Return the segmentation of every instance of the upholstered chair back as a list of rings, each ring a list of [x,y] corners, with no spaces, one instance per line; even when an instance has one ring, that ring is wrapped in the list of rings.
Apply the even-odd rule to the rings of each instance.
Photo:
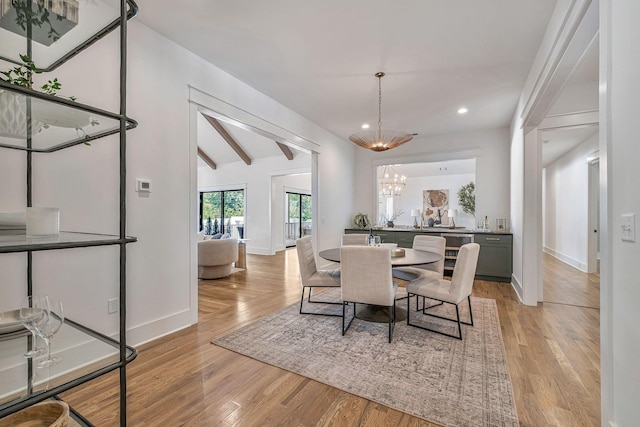
[[[296,247],[300,271],[301,281],[303,286],[310,286],[309,281],[312,276],[316,274],[317,270],[312,244],[311,237],[304,237],[296,240]]]
[[[469,243],[460,247],[451,280],[450,294],[452,303],[458,304],[470,295],[472,291],[476,269],[479,253],[480,245],[476,243]]]
[[[442,260],[434,263],[421,265],[419,267],[423,269],[430,270],[438,273],[439,277],[443,279],[444,273],[444,261],[446,241],[445,237],[422,235],[415,235],[413,242],[413,249],[434,252],[442,256]]]
[[[361,246],[341,246],[341,278],[342,300],[345,301],[387,306],[393,306],[395,297],[396,289],[392,279],[391,254],[390,248]]]
[[[357,245],[366,246],[367,244],[367,239],[368,235],[366,234],[344,234],[343,236],[342,234],[341,244],[342,246],[349,245]]]

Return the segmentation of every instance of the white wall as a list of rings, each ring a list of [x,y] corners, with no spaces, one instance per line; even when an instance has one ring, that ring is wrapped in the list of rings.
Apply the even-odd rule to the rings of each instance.
[[[453,174],[451,175],[428,176],[422,177],[413,177],[407,178],[407,182],[401,196],[395,199],[395,205],[397,209],[401,209],[405,212],[394,223],[400,225],[413,226],[413,219],[410,215],[412,209],[416,209],[423,210],[423,190],[449,189],[449,209],[458,209],[458,217],[455,218],[456,227],[465,227],[471,229],[475,229],[475,217],[470,214],[464,213],[459,205],[457,193],[461,187],[475,181],[475,174]],[[418,225],[421,218],[417,218]]]
[[[247,243],[247,252],[257,254],[270,255],[274,254],[275,234],[272,229],[272,224],[283,217],[283,206],[279,203],[272,203],[272,191],[271,176],[280,175],[287,171],[310,173],[311,167],[309,154],[296,153],[294,159],[290,161],[283,156],[254,159],[249,167],[243,161],[219,165],[215,171],[208,167],[198,167],[198,191],[209,191],[234,188],[245,188],[245,204],[246,224],[244,233],[245,239],[250,239]],[[307,175],[307,187],[310,187],[309,175]]]
[[[189,85],[193,85],[229,103],[314,142],[319,153],[317,171],[321,183],[318,191],[319,233],[316,243],[321,250],[334,243],[329,236],[339,237],[350,220],[353,179],[354,147],[340,139],[134,20],[129,26],[128,114],[140,122],[138,129],[128,132],[127,233],[138,237],[139,241],[128,246],[128,323],[130,342],[137,344],[189,325],[197,320],[197,295],[195,237],[196,148],[190,142]],[[117,136],[92,142],[90,147],[80,146],[52,155],[35,155],[34,204],[61,207],[61,229],[113,233],[118,232],[118,157]],[[117,331],[118,315],[107,315],[107,299],[118,295],[118,251],[114,247],[46,252],[36,254],[35,291],[59,296],[66,301],[68,316],[110,334]],[[116,32],[104,38],[56,71],[55,75],[63,82],[63,94],[75,94],[81,102],[116,111],[118,107],[118,64],[119,40]],[[0,210],[19,210],[25,207],[24,153],[3,150],[0,159]],[[25,290],[25,254],[0,256],[2,283],[0,287],[0,309],[16,308]],[[153,191],[148,198],[134,192],[136,178],[151,178]]]
[[[547,166],[543,172],[543,250],[566,263],[585,272],[587,272],[589,227],[588,220],[588,177],[589,165],[586,159],[588,155],[598,149],[598,135],[596,134]]]
[[[509,206],[509,165],[508,132],[506,128],[458,133],[428,137],[419,137],[395,149],[380,153],[358,148],[356,154],[356,182],[353,195],[354,202],[351,217],[360,212],[368,214],[370,219],[376,220],[376,166],[383,164],[396,164],[440,161],[476,158],[475,190],[476,204],[476,216],[483,219],[486,214],[493,224],[496,218],[508,218]],[[407,178],[407,186],[411,179]],[[410,214],[410,209],[404,214]]]
[[[600,80],[601,94],[600,183],[608,188],[608,194],[601,196],[601,239],[601,252],[603,256],[601,274],[601,326],[603,426],[610,420],[618,427],[638,425],[638,403],[640,399],[640,366],[637,361],[640,350],[640,311],[637,306],[640,299],[640,288],[638,278],[638,261],[640,257],[640,236],[636,228],[636,242],[621,241],[621,213],[636,213],[635,226],[639,226],[640,200],[638,194],[640,146],[638,142],[638,125],[637,112],[640,107],[640,87],[637,82],[640,71],[640,58],[637,47],[640,43],[640,28],[637,24],[637,19],[640,14],[640,3],[636,0],[602,0],[600,12],[601,56]]]

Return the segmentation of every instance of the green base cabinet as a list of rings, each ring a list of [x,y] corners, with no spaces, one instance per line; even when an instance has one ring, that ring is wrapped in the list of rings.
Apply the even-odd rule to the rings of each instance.
[[[501,234],[476,233],[474,241],[480,245],[480,250],[476,273],[476,278],[480,279],[504,282],[510,282],[512,273],[512,235]]]
[[[480,250],[475,279],[502,282],[511,282],[512,270],[512,252],[513,238],[512,234],[478,232],[463,229],[449,230],[430,230],[400,229],[396,230],[382,229],[374,229],[373,234],[381,237],[383,243],[397,243],[399,247],[412,248],[414,235],[430,235],[454,237],[461,234],[468,235],[473,235],[473,242],[480,244]],[[353,229],[345,229],[345,233],[369,234],[369,230]],[[466,243],[462,241],[458,244]]]

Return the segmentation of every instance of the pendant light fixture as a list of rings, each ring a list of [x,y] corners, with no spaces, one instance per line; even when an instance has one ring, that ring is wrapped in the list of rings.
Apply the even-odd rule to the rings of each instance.
[[[400,197],[406,184],[406,176],[397,174],[391,165],[382,166],[382,170],[379,182],[379,193],[381,197],[391,198],[396,197]]]
[[[413,136],[406,132],[387,129],[382,129],[381,112],[381,80],[385,73],[383,72],[377,72],[374,76],[378,78],[379,93],[378,112],[378,124],[377,129],[372,129],[356,133],[348,137],[350,141],[360,146],[377,152],[384,151],[394,148],[411,140]]]

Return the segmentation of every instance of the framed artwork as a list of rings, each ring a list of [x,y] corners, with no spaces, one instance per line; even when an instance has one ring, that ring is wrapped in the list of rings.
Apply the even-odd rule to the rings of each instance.
[[[425,223],[429,224],[429,219],[432,218],[434,225],[449,225],[449,218],[447,212],[449,205],[449,189],[440,189],[438,190],[423,190],[423,211]]]

